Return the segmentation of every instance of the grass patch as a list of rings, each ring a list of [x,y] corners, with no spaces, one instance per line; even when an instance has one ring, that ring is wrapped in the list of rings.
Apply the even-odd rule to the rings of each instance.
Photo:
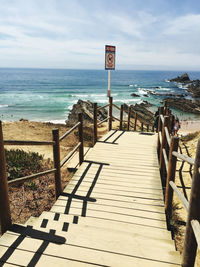
[[[29,175],[33,173],[37,173],[43,169],[43,156],[38,154],[39,153],[31,152],[26,152],[22,150],[19,149],[15,150],[11,149],[13,150],[5,150],[6,162],[6,168],[8,180],[10,180],[18,178]]]

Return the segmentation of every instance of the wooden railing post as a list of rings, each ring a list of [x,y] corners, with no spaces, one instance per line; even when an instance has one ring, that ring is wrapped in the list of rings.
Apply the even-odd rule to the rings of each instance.
[[[79,141],[81,144],[79,148],[79,165],[81,165],[84,159],[84,153],[83,149],[84,151],[83,142],[83,114],[81,113],[78,114],[78,119],[80,123],[79,128]]]
[[[120,130],[122,130],[123,122],[123,113],[124,105],[121,105],[120,114]]]
[[[158,128],[157,132],[158,132],[157,144],[157,148],[158,158],[160,158],[160,146],[161,146],[159,134],[161,130],[162,132],[162,121],[160,115],[163,115],[164,109],[164,107],[159,107],[158,112],[159,110],[159,115]]]
[[[137,125],[137,111],[135,114],[135,118],[134,131],[136,131]]]
[[[141,130],[143,133],[144,127],[144,123],[142,121],[141,126]]]
[[[131,111],[131,107],[129,105],[128,110],[128,120],[127,129],[129,132],[130,126],[130,119]]]
[[[166,179],[165,174],[166,172],[165,167],[165,163],[163,153],[163,148],[166,148],[167,146],[167,141],[165,131],[165,127],[168,127],[169,121],[169,117],[167,116],[164,117],[164,122],[162,126],[162,143],[160,147],[160,170],[162,183],[163,187],[165,187]]]
[[[109,118],[108,129],[109,131],[112,130],[112,108],[113,98],[111,97],[109,97]]]
[[[184,244],[183,252],[182,265],[184,267],[193,267],[195,262],[197,246],[196,238],[195,238],[193,230],[191,226],[191,220],[200,220],[200,203],[199,199],[200,193],[200,175],[199,171],[200,165],[200,138],[198,141],[195,160],[193,173],[192,180],[192,185],[190,197],[189,207],[187,220],[185,237]]]
[[[179,138],[177,137],[173,137],[171,140],[169,155],[169,158],[168,171],[166,184],[165,201],[165,209],[168,221],[168,226],[170,221],[172,213],[172,206],[173,194],[173,190],[170,185],[169,182],[172,181],[174,182],[175,178],[176,170],[177,157],[173,156],[172,152],[174,151],[177,152],[178,150]]]
[[[3,138],[2,123],[0,120],[0,230],[1,234],[5,233],[9,228],[12,224],[11,217],[9,201],[8,190],[8,185],[6,171],[6,164],[4,147]]]
[[[94,135],[93,140],[93,145],[95,145],[97,141],[97,103],[94,103],[94,110],[93,111],[94,117],[93,121],[94,119],[94,134],[93,137]]]
[[[55,170],[56,168],[55,175],[55,187],[56,199],[58,199],[58,198],[62,192],[61,178],[60,163],[60,148],[59,133],[59,129],[53,129],[52,131],[53,137],[53,141],[56,143],[53,146],[53,150],[54,166]]]
[[[172,114],[170,117],[170,128],[169,126],[170,130],[170,133],[174,132],[173,131],[174,124],[175,118],[174,114],[173,116]]]

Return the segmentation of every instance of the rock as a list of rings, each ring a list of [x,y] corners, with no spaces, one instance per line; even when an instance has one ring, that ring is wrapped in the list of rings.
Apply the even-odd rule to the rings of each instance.
[[[92,102],[88,100],[89,101],[78,100],[77,104],[74,104],[72,109],[69,114],[68,119],[65,121],[67,126],[71,127],[71,126],[75,125],[78,121],[78,115],[79,113],[83,113],[83,121],[84,125],[90,124],[93,123],[93,104]],[[97,116],[99,120],[103,120],[103,119],[107,118],[108,114],[106,109],[101,109],[100,111],[99,109]]]
[[[197,114],[200,114],[200,101],[193,101],[188,99],[180,98],[166,98],[162,101],[165,101],[168,107],[171,107],[185,112]]]
[[[132,92],[131,96],[136,97],[140,97],[140,95],[133,93]]]
[[[153,105],[151,105],[151,104],[146,101],[140,104],[131,105],[131,117],[134,118],[135,118],[136,112],[137,112],[138,119],[142,122],[147,125],[148,124],[152,126],[154,123],[154,114],[146,108]],[[125,112],[128,112],[128,105],[124,104],[124,108]]]
[[[19,121],[28,122],[28,120],[26,119],[21,118],[20,120],[19,118]]]
[[[188,74],[186,73],[182,74],[182,75],[175,78],[168,80],[171,82],[173,82],[186,83],[190,82],[190,79]]]
[[[183,94],[179,94],[165,93],[158,93],[153,91],[149,91],[149,94],[157,96],[170,97],[184,97],[188,95],[187,93]]]
[[[199,98],[200,96],[200,80],[196,80],[192,81],[192,83],[188,85],[187,91],[191,93],[194,98]]]

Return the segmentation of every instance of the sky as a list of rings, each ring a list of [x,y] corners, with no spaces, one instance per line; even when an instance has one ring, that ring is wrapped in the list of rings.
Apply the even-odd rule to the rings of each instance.
[[[200,0],[194,0],[74,0],[0,0],[0,67],[41,68],[99,69],[104,69],[105,53],[105,45],[116,45],[116,69],[175,70],[200,70]]]

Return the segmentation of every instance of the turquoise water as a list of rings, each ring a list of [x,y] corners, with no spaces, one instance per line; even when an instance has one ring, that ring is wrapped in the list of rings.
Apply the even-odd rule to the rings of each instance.
[[[30,120],[41,121],[58,121],[62,122],[67,119],[68,114],[73,105],[80,99],[85,100],[90,100],[101,105],[105,104],[108,100],[106,96],[107,90],[107,85],[108,73],[104,70],[70,70],[48,69],[0,69],[0,119],[8,121],[18,120],[22,118]],[[119,70],[111,72],[111,93],[116,104],[119,105],[123,103],[130,104],[140,103],[145,100],[157,106],[159,106],[163,96],[148,95],[148,91],[152,91],[160,93],[185,93],[185,88],[179,88],[177,84],[168,82],[168,79],[175,77],[183,72],[175,71],[125,71]],[[188,72],[191,79],[200,79],[200,72]],[[139,95],[138,97],[132,97],[130,93],[135,93]],[[187,116],[194,117],[187,114],[180,113]]]

